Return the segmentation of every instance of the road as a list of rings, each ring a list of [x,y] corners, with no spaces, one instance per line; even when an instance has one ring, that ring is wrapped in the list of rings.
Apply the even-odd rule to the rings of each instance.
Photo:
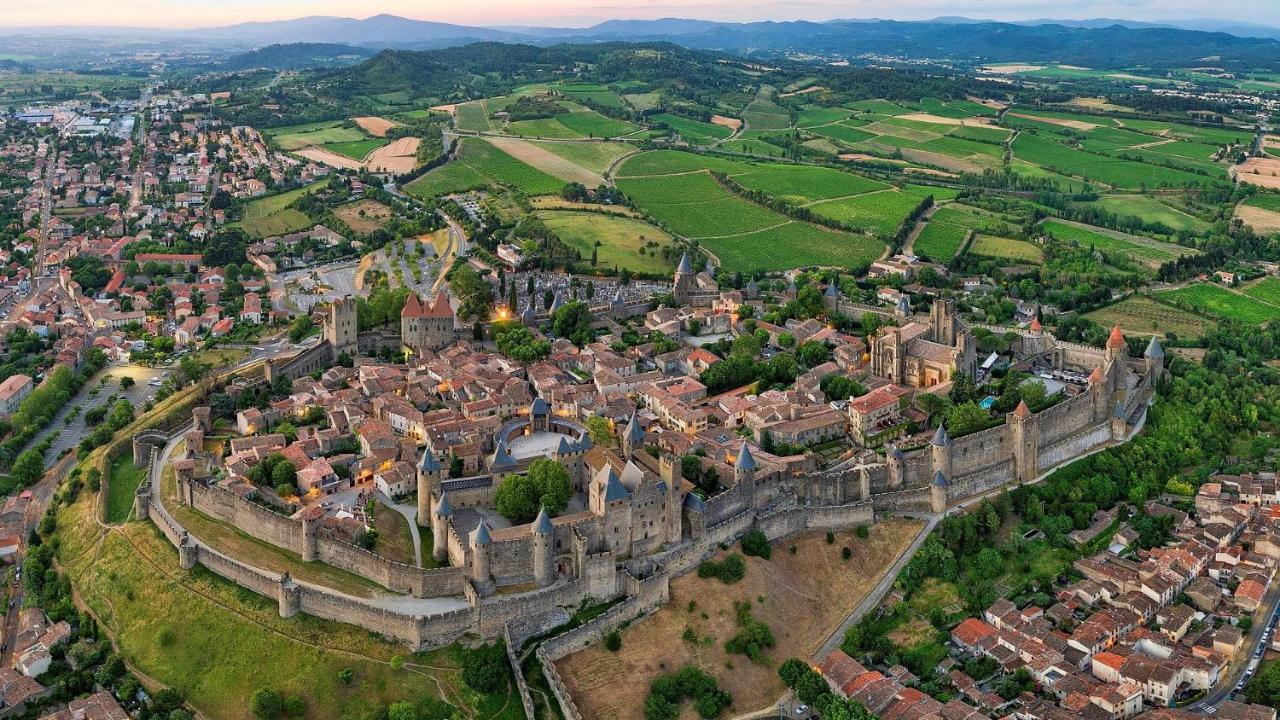
[[[820,662],[832,651],[840,646],[847,631],[880,603],[889,592],[901,571],[919,549],[944,515],[940,514],[928,514],[926,522],[909,547],[901,553],[893,565],[887,569],[877,583],[839,627],[825,641],[815,656],[815,663]]]
[[[1193,711],[1204,711],[1230,698],[1235,691],[1236,684],[1241,681],[1254,656],[1255,649],[1263,644],[1263,636],[1280,603],[1280,585],[1273,584],[1269,589],[1259,610],[1254,614],[1255,622],[1242,646],[1242,650],[1238,659],[1230,664],[1218,683],[1205,698],[1189,707]]]
[[[52,218],[52,191],[59,150],[57,136],[51,136],[49,142],[49,151],[45,167],[44,188],[41,200],[41,223],[36,258],[35,278],[43,277],[44,269],[44,256],[46,252],[49,238],[49,231]]]
[[[134,175],[130,192],[129,210],[138,209],[141,205],[145,181],[144,174],[146,166],[146,151],[148,128],[147,128],[152,90],[147,88],[141,95],[140,109],[138,115],[138,146],[140,150],[138,163],[134,171]]]

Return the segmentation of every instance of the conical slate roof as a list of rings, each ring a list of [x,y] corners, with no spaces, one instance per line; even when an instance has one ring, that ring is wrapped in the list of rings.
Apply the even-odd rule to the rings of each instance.
[[[644,430],[640,425],[636,413],[633,413],[629,420],[625,430],[627,439],[634,444],[642,443],[646,434]]]
[[[740,470],[754,470],[757,466],[756,462],[750,451],[749,447],[745,439],[741,445],[739,452],[735,460],[735,469]]]
[[[434,514],[443,518],[447,518],[453,516],[453,509],[447,498],[446,494],[442,493]]]
[[[1163,349],[1156,336],[1153,335],[1144,353],[1144,356],[1151,359],[1161,359],[1165,356]]]
[[[936,430],[931,440],[931,444],[938,447],[944,447],[950,445],[951,441],[945,429],[944,425],[940,424]]]
[[[418,469],[425,473],[429,473],[438,471],[443,468],[436,459],[428,447],[427,449],[424,449],[422,457],[418,466]]]
[[[533,524],[533,533],[541,535],[549,535],[553,533],[553,526],[544,506],[541,507],[538,515]]]
[[[507,467],[517,465],[513,457],[509,454],[505,440],[500,440],[497,445],[491,460],[491,467]]]
[[[625,499],[629,497],[629,492],[623,485],[611,466],[606,466],[597,477],[605,485],[603,495],[605,502],[610,502]]]
[[[833,281],[832,283],[828,284],[824,294],[826,298],[827,297],[839,297],[840,293],[836,285]]]
[[[683,274],[689,274],[693,272],[688,252],[686,251],[682,256],[681,260],[676,273]]]
[[[490,545],[492,541],[489,527],[486,520],[482,518],[479,524],[472,534],[472,544],[476,546],[485,546]]]
[[[897,460],[903,459],[904,455],[900,449],[894,444],[890,444],[886,452],[887,457]]]
[[[936,471],[932,481],[932,484],[936,486],[946,487],[949,484],[944,474],[940,471]]]
[[[572,448],[566,436],[561,435],[555,454],[560,455],[572,454]]]

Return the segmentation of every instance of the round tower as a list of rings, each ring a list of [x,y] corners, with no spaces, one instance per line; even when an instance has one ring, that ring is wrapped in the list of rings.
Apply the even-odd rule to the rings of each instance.
[[[952,474],[952,443],[943,425],[940,424],[930,442],[933,468],[935,472],[939,472],[949,478]]]
[[[289,573],[285,572],[279,579],[278,590],[278,608],[281,618],[289,618],[301,611],[301,592],[299,587],[292,579]]]
[[[479,524],[470,537],[470,542],[472,554],[471,571],[471,579],[478,583],[488,583],[490,576],[490,557],[492,540],[487,522],[482,518]]]
[[[554,576],[552,564],[552,548],[554,537],[554,528],[544,506],[540,511],[532,526],[532,572],[535,583],[541,586],[546,586],[554,582]]]
[[[303,512],[301,519],[302,544],[301,559],[306,562],[311,562],[316,560],[318,556],[318,537],[319,527],[325,512],[319,507],[314,506]]]
[[[939,513],[945,512],[948,502],[948,482],[946,476],[941,472],[935,472],[930,488],[930,508],[932,512]]]
[[[453,512],[446,495],[442,493],[431,516],[431,523],[433,542],[433,556],[436,560],[441,562],[445,561],[448,555],[448,525],[451,520]]]
[[[431,502],[437,491],[443,478],[443,468],[428,446],[423,450],[423,454],[417,467],[417,523],[422,527],[431,515]]]
[[[904,465],[903,467],[904,456],[901,450],[894,444],[890,444],[886,452],[887,465],[889,478],[889,484],[891,488],[898,488],[903,485],[904,477]],[[865,499],[869,499],[869,489],[863,493]]]

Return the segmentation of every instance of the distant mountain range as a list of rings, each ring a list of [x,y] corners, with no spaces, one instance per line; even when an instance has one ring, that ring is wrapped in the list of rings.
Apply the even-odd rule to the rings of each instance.
[[[1189,20],[1161,24],[1110,19],[998,22],[950,16],[927,21],[852,20],[733,23],[674,18],[651,20],[611,20],[586,28],[517,27],[477,27],[417,20],[384,14],[362,19],[320,16],[191,30],[168,30],[57,28],[0,30],[0,44],[5,34],[135,36],[161,42],[183,42],[224,47],[233,52],[303,42],[315,47],[337,44],[369,49],[434,49],[487,41],[544,45],[568,42],[670,42],[691,48],[749,54],[805,53],[845,57],[872,54],[953,59],[972,62],[1022,61],[1071,63],[1097,67],[1143,65],[1160,68],[1212,63],[1238,68],[1269,68],[1280,64],[1280,28],[1216,20]],[[291,65],[301,61],[306,54],[275,51],[263,60],[286,56]],[[956,32],[957,25],[965,25],[965,32]]]

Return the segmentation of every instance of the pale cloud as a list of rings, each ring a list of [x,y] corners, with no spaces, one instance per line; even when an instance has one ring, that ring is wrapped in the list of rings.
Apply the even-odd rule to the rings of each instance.
[[[364,17],[381,12],[420,19],[463,24],[490,24],[585,25],[613,18],[649,19],[674,16],[731,21],[854,18],[926,19],[946,14],[1006,20],[1052,17],[1070,18],[1115,17],[1139,20],[1160,20],[1209,17],[1280,25],[1280,3],[1276,0],[1237,0],[1227,3],[1204,0],[1078,0],[1070,4],[1057,0],[776,0],[746,4],[738,0],[503,0],[472,0],[462,3],[433,0],[211,0],[40,0],[23,4],[15,0],[1,0],[0,26],[90,25],[166,27],[198,27],[319,15]]]

